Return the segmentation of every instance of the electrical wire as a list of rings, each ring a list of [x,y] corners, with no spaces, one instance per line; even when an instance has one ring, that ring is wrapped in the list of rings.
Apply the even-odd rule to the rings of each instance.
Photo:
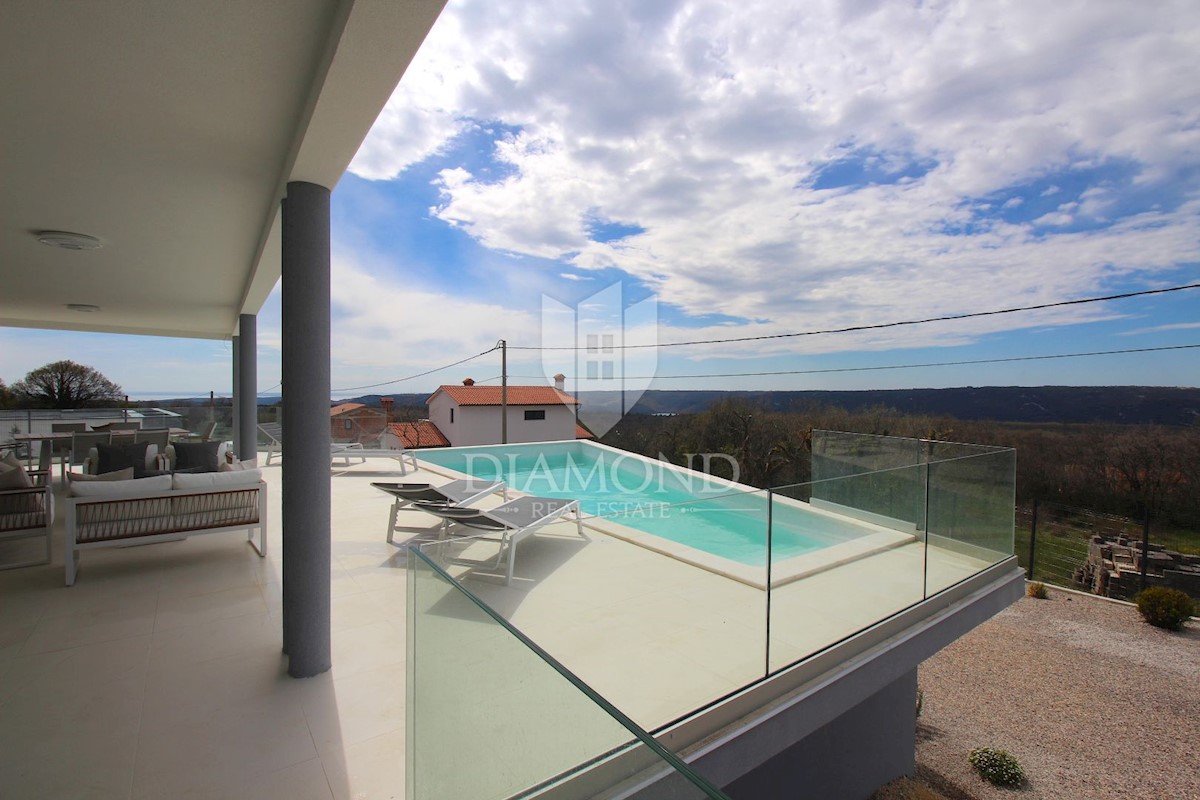
[[[1168,293],[1191,289],[1200,288],[1200,282],[1184,285],[1103,296],[986,311],[838,328],[732,338],[646,344],[614,345],[612,349],[625,350],[736,343],[875,330],[937,322],[950,321],[1077,305]],[[509,345],[509,350],[560,351],[578,351],[587,350],[587,346],[523,346]]]
[[[1157,352],[1200,348],[1200,344],[1182,345],[1046,355],[907,364],[799,370],[674,375],[624,376],[624,380],[660,380],[706,378],[752,377],[857,372],[967,365],[1019,362],[1138,353]],[[532,377],[530,376],[510,376],[514,377]]]
[[[463,364],[500,349],[498,344],[486,350],[458,361],[415,374],[383,382],[367,385],[332,389],[333,392],[343,392],[382,387],[422,377]]]

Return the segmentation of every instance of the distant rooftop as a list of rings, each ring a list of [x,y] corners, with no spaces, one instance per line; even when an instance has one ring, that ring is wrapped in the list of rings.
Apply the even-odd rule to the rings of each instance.
[[[531,405],[579,405],[578,401],[571,395],[552,386],[517,386],[509,385],[507,389],[507,403],[514,406]],[[461,406],[501,406],[501,386],[457,385],[443,385],[430,396],[428,403],[440,392],[446,394]]]
[[[331,417],[357,409],[366,408],[365,404],[349,402],[347,403],[342,403],[331,407],[330,412]]]
[[[450,442],[435,424],[426,419],[415,422],[404,422],[390,423],[387,430],[400,439],[405,448],[414,449],[420,447],[450,447]]]

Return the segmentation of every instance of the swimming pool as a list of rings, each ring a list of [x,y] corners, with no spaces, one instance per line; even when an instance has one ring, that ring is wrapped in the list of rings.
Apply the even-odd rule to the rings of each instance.
[[[718,480],[704,474],[590,442],[541,442],[525,444],[429,449],[419,451],[418,460],[479,478],[502,480],[520,492],[550,497],[578,499],[584,513],[747,566],[765,567],[767,556],[768,493]],[[878,529],[862,522],[811,509],[799,502],[782,502],[777,498],[770,510],[772,563],[872,536]]]

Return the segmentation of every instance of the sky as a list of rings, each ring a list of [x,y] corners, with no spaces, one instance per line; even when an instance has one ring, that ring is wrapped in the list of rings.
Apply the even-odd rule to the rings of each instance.
[[[441,383],[499,380],[499,352],[417,379],[392,382],[509,343],[509,373],[517,383],[543,382],[556,372],[586,379],[586,354],[516,349],[574,345],[564,318],[609,331],[624,309],[626,344],[752,337],[970,313],[1200,282],[1200,4],[1185,2],[809,2],[702,0],[612,2],[451,0],[332,196],[334,396],[430,391]],[[1200,344],[1200,289],[1147,297],[872,331],[628,351],[623,373],[635,389],[853,389],[1004,385],[1198,385],[1200,349],[1070,359],[878,370],[864,368]],[[136,397],[230,394],[230,344],[0,328],[0,378],[10,384],[45,362],[67,357],[95,366]],[[259,389],[270,392],[279,379],[279,287],[259,313]]]

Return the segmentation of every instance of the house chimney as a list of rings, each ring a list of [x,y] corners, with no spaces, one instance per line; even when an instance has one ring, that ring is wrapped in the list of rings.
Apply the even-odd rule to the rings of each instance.
[[[553,376],[556,390],[561,391],[565,391],[565,383],[566,377],[563,373],[559,373]]]
[[[390,415],[394,402],[394,398],[390,397],[381,397],[380,402],[385,414],[385,431],[390,421]]]
[[[463,380],[463,385],[469,387],[475,385],[475,380],[469,377]]]

